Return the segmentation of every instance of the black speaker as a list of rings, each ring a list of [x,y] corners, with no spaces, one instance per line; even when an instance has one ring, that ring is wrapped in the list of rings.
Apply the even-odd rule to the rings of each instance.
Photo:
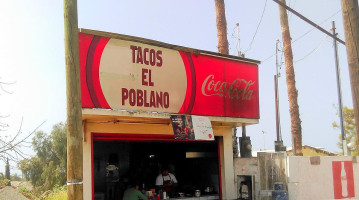
[[[252,147],[250,137],[239,137],[240,143],[240,154],[242,158],[247,158],[252,157]]]
[[[283,141],[275,141],[275,151],[277,152],[281,152],[286,151],[286,146],[283,145]]]

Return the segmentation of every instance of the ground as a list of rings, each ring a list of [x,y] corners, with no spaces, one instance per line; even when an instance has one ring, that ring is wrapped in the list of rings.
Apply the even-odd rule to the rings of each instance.
[[[11,186],[7,186],[1,189],[0,190],[0,200],[27,200],[27,198],[21,194],[19,192],[17,188]]]

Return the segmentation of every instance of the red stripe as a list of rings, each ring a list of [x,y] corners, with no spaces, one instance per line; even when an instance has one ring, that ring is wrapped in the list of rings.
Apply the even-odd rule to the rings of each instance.
[[[110,108],[103,94],[102,89],[100,84],[99,71],[100,63],[102,54],[104,49],[106,45],[110,38],[95,36],[94,37],[90,45],[87,56],[86,69],[86,80],[90,97],[94,105],[94,107],[99,108]]]
[[[79,50],[80,70],[81,90],[81,99],[82,107],[85,108],[93,108],[94,106],[89,93],[87,84],[86,69],[86,65],[88,50],[90,45],[93,38],[93,35],[83,34],[85,33],[79,33]]]
[[[187,87],[185,99],[183,103],[181,108],[178,113],[181,113],[190,114],[193,108],[196,94],[196,79],[195,70],[192,58],[190,53],[184,52],[179,51],[180,54],[186,71],[187,83]]]
[[[106,46],[110,38],[105,37],[101,37],[99,41],[98,42],[93,60],[93,71],[92,78],[94,86],[95,94],[97,98],[99,104],[99,108],[111,109],[102,91],[101,85],[100,82],[99,69],[100,67],[101,57]]]
[[[91,134],[91,142],[90,140],[91,144],[91,172],[92,172],[91,176],[92,186],[92,200],[94,200],[94,156],[93,147],[93,143],[94,139],[93,138],[93,134]]]
[[[220,142],[218,141],[218,151],[217,149],[218,155],[218,161],[219,177],[219,188],[220,192],[219,190],[220,195],[219,193],[220,200],[222,200],[222,183],[221,168],[221,158],[220,151],[221,153],[220,148],[220,144],[219,144]],[[222,141],[223,143],[223,138]]]
[[[192,79],[192,89],[191,87],[192,92],[190,100],[190,102],[186,111],[187,114],[190,114],[193,108],[195,100],[196,94],[196,89],[197,85],[195,69],[194,66],[191,54],[190,53],[186,53],[187,59],[188,59],[191,71]]]
[[[96,108],[100,108],[100,104],[97,98],[95,90],[94,83],[93,78],[94,80],[93,73],[94,69],[93,62],[97,45],[100,39],[100,37],[96,36],[94,36],[92,41],[91,42],[87,55],[86,68],[86,80],[91,100]]]

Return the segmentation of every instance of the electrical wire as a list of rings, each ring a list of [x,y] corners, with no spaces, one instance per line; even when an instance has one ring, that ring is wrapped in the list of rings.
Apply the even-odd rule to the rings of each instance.
[[[236,26],[235,26],[232,31],[231,37],[232,39],[232,43],[237,43],[235,46],[236,46],[234,50],[235,51],[237,50],[238,53],[239,49],[238,51],[238,40],[237,42],[233,42],[234,39],[237,39],[237,36],[235,36],[235,32]],[[233,55],[236,55],[236,51],[235,53],[234,51]]]
[[[294,10],[296,2],[296,0],[294,0],[294,2],[291,6],[292,1],[291,3],[291,0],[290,0],[288,6],[290,7]],[[293,15],[290,11],[288,17],[289,24]]]
[[[250,42],[249,46],[244,52],[245,55],[246,53],[246,52],[250,50],[252,45],[254,41],[259,28],[263,18],[265,12],[267,1],[268,0],[266,0],[264,6],[261,16],[261,17],[256,29],[251,42]]]
[[[301,39],[315,29],[317,28],[313,28],[311,29],[302,35],[295,39],[292,43],[293,44],[297,41]],[[320,23],[318,24],[320,25],[322,24],[331,18],[338,14],[341,10],[339,8],[339,10],[326,19]],[[262,61],[260,62],[263,63],[271,58],[275,55],[275,53],[266,58]],[[284,52],[284,49],[283,50]]]
[[[327,37],[328,36],[324,37],[318,45],[311,51],[306,55],[303,57],[293,62],[295,63],[299,62],[303,60],[308,57],[315,52],[318,51],[319,47],[320,48]]]

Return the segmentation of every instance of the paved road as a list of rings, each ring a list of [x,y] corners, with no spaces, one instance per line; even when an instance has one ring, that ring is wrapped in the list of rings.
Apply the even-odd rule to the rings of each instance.
[[[8,186],[1,189],[0,190],[0,200],[28,200],[27,198],[18,192],[18,189],[15,189],[10,186]]]

